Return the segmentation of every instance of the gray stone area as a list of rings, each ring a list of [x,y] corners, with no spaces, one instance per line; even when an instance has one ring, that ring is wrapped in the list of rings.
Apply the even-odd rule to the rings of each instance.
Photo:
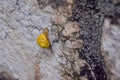
[[[119,46],[120,42],[120,25],[118,24],[119,25],[113,24],[111,24],[109,19],[106,19],[105,22],[103,29],[102,45],[102,49],[103,51],[102,55],[103,55],[105,62],[106,67],[107,65],[107,69],[109,80],[120,80],[120,67],[119,69],[120,63],[120,44]]]
[[[62,59],[61,56],[63,52],[62,47],[64,43],[59,40],[61,35],[62,34],[58,35],[61,31],[66,22],[66,18],[67,14],[60,13],[59,11],[64,11],[61,6],[59,9],[60,10],[53,9],[50,5],[46,6],[45,5],[42,9],[40,8],[41,4],[36,0],[0,0],[0,70],[1,72],[5,71],[10,74],[15,78],[13,79],[24,80],[59,80],[64,79],[62,76],[62,66],[60,65],[65,64],[66,66],[66,59],[63,57]],[[36,40],[37,36],[41,33],[43,28],[46,28],[46,26],[49,30],[49,37],[51,44],[51,48],[49,49],[43,49],[38,46],[36,42]],[[73,42],[71,46],[73,45],[76,47],[75,42]],[[67,10],[71,10],[71,8],[71,6],[70,6],[66,8],[70,8],[70,9]],[[68,2],[70,1],[67,2],[70,4],[72,4]],[[43,3],[42,3],[43,5],[45,4]]]
[[[58,67],[57,56],[53,55],[54,53],[53,54],[50,50],[42,49],[36,44],[36,40],[37,36],[41,33],[42,29],[43,28],[48,27],[48,28],[50,31],[50,37],[51,43],[53,39],[54,41],[54,32],[51,32],[53,27],[51,21],[51,20],[53,16],[52,14],[46,13],[40,10],[38,4],[39,3],[35,0],[0,0],[0,70],[4,65],[4,68],[11,72],[11,74],[13,74],[16,79],[23,80],[46,80],[55,80],[60,79],[60,76],[57,70]],[[41,76],[42,74],[42,78]]]
[[[83,42],[80,36],[82,34],[82,30],[79,27],[77,22],[67,21],[67,18],[71,16],[71,15],[73,0],[20,0],[0,0],[0,80],[2,76],[3,77],[8,77],[5,79],[12,80],[80,80],[87,80],[87,78],[85,77],[81,77],[78,75],[82,69],[81,68],[87,64],[89,64],[84,60],[80,59],[77,50],[82,48]],[[119,26],[117,25],[113,25],[109,24],[109,20],[106,20],[103,29],[103,34],[102,45],[103,55],[106,67],[107,67],[107,74],[109,74],[109,80],[119,80],[120,78],[119,61],[120,53],[119,49],[120,47],[119,45],[120,39]],[[43,49],[38,46],[36,42],[37,37],[42,31],[46,26],[49,30],[49,38],[51,43],[51,47],[48,49]],[[118,0],[114,0],[116,4]],[[90,74],[94,75],[93,73]]]

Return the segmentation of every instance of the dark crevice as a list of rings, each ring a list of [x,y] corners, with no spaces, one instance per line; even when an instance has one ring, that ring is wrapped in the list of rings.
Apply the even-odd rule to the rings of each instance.
[[[75,0],[74,9],[73,8],[72,18],[71,16],[68,20],[76,21],[78,22],[80,27],[83,32],[82,38],[83,40],[83,46],[81,50],[79,52],[78,50],[79,56],[79,58],[83,59],[90,65],[90,69],[88,65],[86,65],[82,67],[81,66],[81,70],[79,76],[86,76],[87,80],[107,80],[107,76],[104,68],[105,67],[101,57],[101,43],[102,31],[102,27],[105,15],[105,14],[102,13],[102,9],[104,8],[97,7],[98,5],[98,3],[103,3],[104,0]],[[94,77],[92,74],[93,71]]]

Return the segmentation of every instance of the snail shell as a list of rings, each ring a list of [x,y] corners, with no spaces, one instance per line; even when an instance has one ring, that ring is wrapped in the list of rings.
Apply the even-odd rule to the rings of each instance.
[[[43,29],[42,33],[37,37],[37,44],[42,48],[49,48],[50,46],[50,42],[48,36],[49,31],[48,28],[44,28],[46,29]]]

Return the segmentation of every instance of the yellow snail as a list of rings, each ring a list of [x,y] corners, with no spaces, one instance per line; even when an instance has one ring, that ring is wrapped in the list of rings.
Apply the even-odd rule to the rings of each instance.
[[[37,37],[37,44],[42,48],[49,48],[50,46],[50,42],[48,38],[49,31],[48,28],[44,28],[46,29],[43,29],[42,33]]]

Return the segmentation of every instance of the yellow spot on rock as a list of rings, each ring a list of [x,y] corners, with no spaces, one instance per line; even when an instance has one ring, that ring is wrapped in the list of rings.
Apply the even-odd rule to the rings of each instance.
[[[48,38],[49,31],[48,28],[44,28],[46,29],[43,29],[42,33],[37,37],[37,44],[42,48],[49,48],[50,46],[50,42]]]

